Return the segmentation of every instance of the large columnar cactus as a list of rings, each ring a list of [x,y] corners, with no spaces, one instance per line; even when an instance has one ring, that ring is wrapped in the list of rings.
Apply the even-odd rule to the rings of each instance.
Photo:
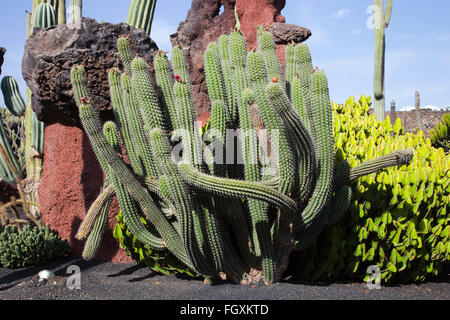
[[[393,165],[408,163],[413,155],[410,150],[398,152],[353,168],[343,161],[336,164],[332,123],[332,111],[325,72],[313,70],[307,45],[290,45],[287,50],[288,62],[286,77],[281,74],[272,35],[262,29],[258,36],[259,48],[247,54],[246,40],[238,29],[209,45],[204,56],[206,77],[212,112],[209,128],[202,138],[197,124],[188,71],[182,49],[178,45],[173,48],[171,57],[172,69],[164,52],[158,51],[154,57],[155,82],[146,63],[141,57],[133,58],[129,41],[125,36],[117,41],[125,72],[114,69],[109,70],[109,83],[116,124],[107,123],[103,131],[98,112],[91,104],[83,67],[78,65],[72,69],[71,78],[82,123],[107,178],[103,191],[91,209],[77,236],[81,239],[87,237],[86,256],[90,258],[98,245],[108,205],[113,189],[117,195],[123,218],[130,232],[140,241],[156,252],[169,252],[194,273],[213,281],[224,275],[237,282],[248,282],[252,269],[261,270],[266,283],[279,281],[291,249],[307,248],[326,225],[336,223],[349,207],[352,195],[350,185],[355,179]],[[125,164],[114,146],[119,131],[131,164]]]
[[[69,5],[69,23],[75,23],[80,21],[82,17],[82,0],[70,0]]]
[[[54,9],[55,19],[55,23],[52,24],[65,24],[66,22],[66,0],[33,0],[33,16],[35,16],[36,12],[36,11],[41,4],[46,4],[50,6]]]
[[[392,0],[387,0],[386,10],[384,10],[383,0],[374,0],[375,14],[374,32],[375,36],[375,54],[374,77],[374,109],[376,117],[378,121],[383,121],[385,117],[385,31],[390,22],[392,10]]]
[[[143,29],[148,34],[150,34],[157,0],[132,0],[129,9],[127,20],[126,23],[138,29]]]

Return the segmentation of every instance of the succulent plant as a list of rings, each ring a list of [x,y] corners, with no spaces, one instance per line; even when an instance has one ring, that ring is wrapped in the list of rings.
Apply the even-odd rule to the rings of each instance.
[[[212,117],[205,135],[212,141],[203,143],[197,123],[188,70],[181,47],[174,46],[171,56],[171,71],[168,59],[161,50],[154,57],[156,83],[151,77],[149,65],[140,57],[133,58],[130,42],[123,36],[117,41],[125,72],[115,69],[109,70],[109,84],[116,125],[110,128],[119,132],[130,161],[128,166],[123,160],[105,132],[98,113],[92,105],[83,66],[72,67],[71,78],[82,124],[109,182],[117,195],[123,221],[129,231],[139,242],[155,252],[168,252],[191,272],[212,281],[220,279],[223,274],[237,282],[245,282],[252,267],[263,272],[265,283],[279,281],[291,250],[308,248],[327,224],[337,222],[349,206],[351,198],[350,184],[361,175],[375,172],[389,166],[406,164],[413,158],[412,150],[405,150],[355,168],[348,168],[345,163],[336,163],[332,123],[332,110],[325,73],[321,71],[313,72],[309,51],[304,44],[288,48],[288,54],[296,53],[285,78],[281,73],[272,35],[264,30],[258,34],[259,49],[247,54],[245,38],[238,29],[208,46],[204,56],[207,85],[212,107]],[[93,232],[102,224],[101,208],[108,205],[106,188],[94,208],[98,215],[89,217]],[[119,238],[123,238],[123,228],[116,229]],[[180,145],[181,159],[175,159]],[[234,143],[237,128],[238,146]],[[89,236],[83,228],[83,237]]]
[[[0,265],[6,268],[19,268],[40,265],[52,259],[64,256],[68,251],[68,243],[65,239],[61,239],[56,231],[50,229],[49,225],[38,227],[25,226],[20,230],[15,226],[8,225],[4,227],[0,227]]]

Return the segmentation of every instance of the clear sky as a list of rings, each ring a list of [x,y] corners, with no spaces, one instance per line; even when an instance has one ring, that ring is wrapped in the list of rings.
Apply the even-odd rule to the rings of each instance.
[[[386,34],[386,108],[394,98],[398,108],[414,104],[414,90],[420,90],[423,106],[432,104],[441,107],[450,106],[450,0],[393,0],[392,19]],[[287,0],[286,6],[282,12],[288,23],[295,24],[309,28],[312,32],[312,36],[306,43],[310,46],[314,64],[325,71],[328,77],[331,97],[334,101],[341,103],[350,96],[373,95],[373,76],[374,40],[373,31],[368,26],[372,13],[368,13],[368,8],[373,4],[373,0]],[[23,94],[26,88],[21,75],[21,64],[25,39],[25,10],[31,10],[32,0],[2,1],[2,9],[0,13],[0,45],[8,50],[3,67],[2,76],[13,75],[19,81]],[[191,0],[158,0],[151,36],[161,49],[170,50],[169,35],[175,32],[180,21],[184,21],[191,4]],[[130,0],[84,0],[83,15],[112,23],[125,22]]]

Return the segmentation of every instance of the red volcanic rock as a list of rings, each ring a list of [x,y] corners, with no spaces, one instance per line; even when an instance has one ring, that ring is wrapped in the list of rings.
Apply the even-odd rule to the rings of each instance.
[[[91,204],[97,197],[103,184],[104,177],[95,155],[92,150],[87,137],[82,130],[74,126],[66,126],[56,123],[46,127],[45,131],[44,162],[43,175],[38,192],[40,201],[43,222],[50,224],[51,228],[57,230],[61,237],[69,240],[71,255],[80,257],[85,243],[74,238]],[[101,260],[117,262],[128,262],[132,261],[119,246],[118,241],[111,236],[115,225],[115,217],[119,210],[117,202],[115,199],[109,213],[109,221],[101,245],[95,258]]]
[[[248,48],[256,48],[256,31],[258,25],[266,25],[273,34],[277,45],[277,52],[280,60],[284,61],[286,45],[292,41],[297,43],[307,40],[312,33],[307,29],[292,25],[285,24],[285,18],[280,14],[285,5],[285,0],[194,0],[185,21],[180,23],[177,33],[170,36],[173,45],[181,44],[188,62],[197,114],[200,115],[210,110],[210,103],[207,93],[203,62],[203,56],[207,46],[210,42],[215,41],[223,34],[229,34],[236,24],[234,9],[236,5],[242,31],[246,37]],[[221,6],[223,6],[223,13],[219,14]]]

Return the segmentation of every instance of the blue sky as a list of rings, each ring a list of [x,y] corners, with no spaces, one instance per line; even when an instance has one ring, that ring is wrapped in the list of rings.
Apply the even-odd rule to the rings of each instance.
[[[448,16],[450,12],[450,1],[446,0],[425,1],[421,0],[393,0],[393,10],[392,17],[386,36],[386,108],[394,98],[398,108],[414,104],[414,90],[420,90],[423,105],[450,106],[450,24]],[[350,96],[373,95],[373,54],[374,48],[373,31],[368,28],[367,23],[371,15],[366,9],[373,4],[373,0],[287,0],[286,6],[282,12],[288,23],[295,24],[309,28],[313,35],[306,43],[310,46],[314,64],[325,71],[328,77],[331,98],[340,104]],[[14,1],[3,1],[0,19],[0,45],[8,50],[3,67],[2,76],[12,75],[19,81],[23,94],[26,88],[21,75],[21,63],[25,38],[25,10],[31,10],[32,0],[16,0]],[[158,0],[152,32],[152,37],[160,48],[167,50],[171,47],[169,35],[175,32],[180,21],[184,20],[190,7],[191,0]],[[84,2],[83,15],[108,22],[116,23],[125,21],[130,0],[90,0]]]

